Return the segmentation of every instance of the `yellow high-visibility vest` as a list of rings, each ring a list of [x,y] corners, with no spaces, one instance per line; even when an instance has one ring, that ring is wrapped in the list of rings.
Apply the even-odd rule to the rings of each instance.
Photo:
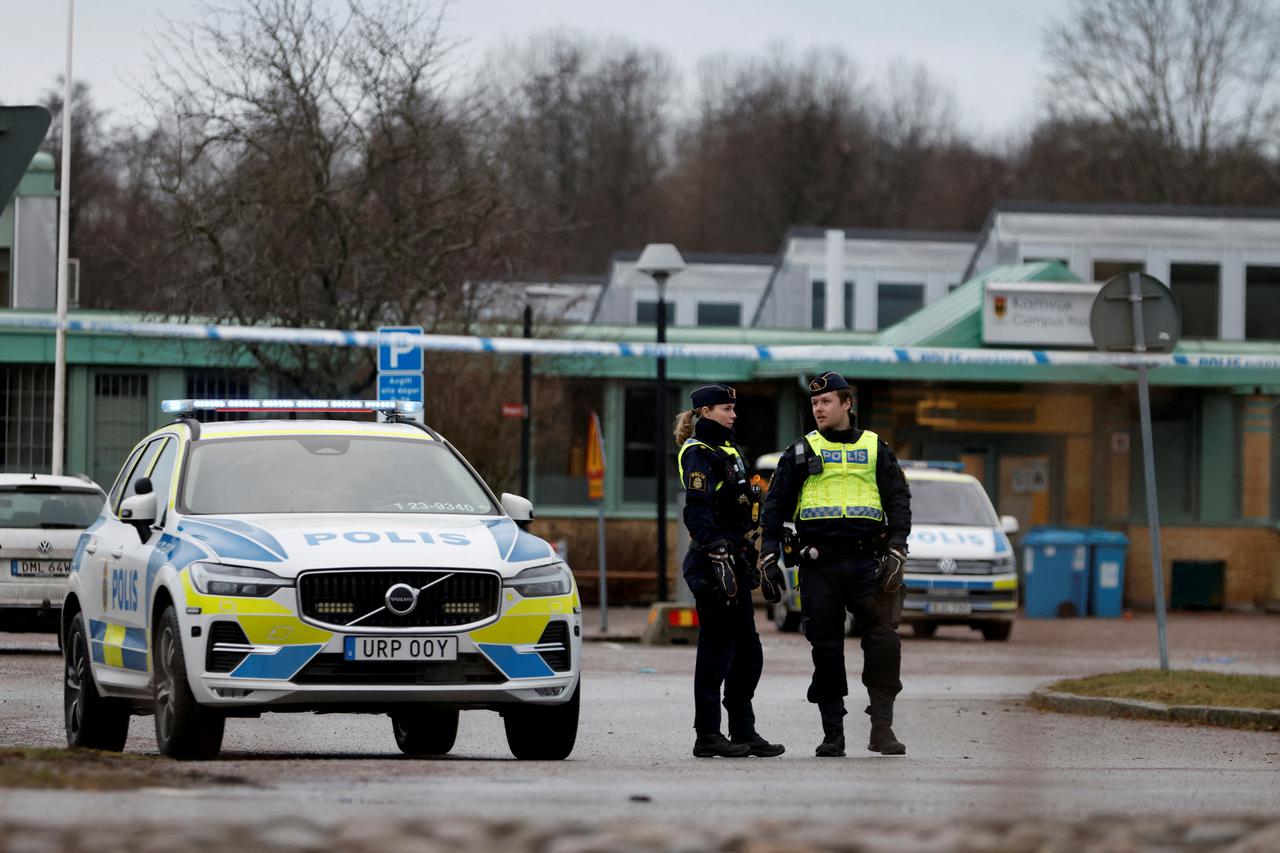
[[[692,446],[703,446],[716,453],[722,453],[732,457],[728,465],[735,470],[729,473],[736,473],[745,478],[745,464],[737,450],[732,444],[716,447],[692,437],[684,442],[678,454],[678,466],[680,481],[683,485],[685,479],[684,475],[683,458],[686,451]],[[716,492],[725,484],[723,480],[715,485]]]
[[[882,505],[876,477],[878,457],[878,435],[865,429],[858,441],[852,444],[829,441],[816,430],[804,436],[813,453],[823,462],[821,474],[809,474],[802,488],[793,520],[800,521],[845,518],[866,519],[883,522],[886,518]]]

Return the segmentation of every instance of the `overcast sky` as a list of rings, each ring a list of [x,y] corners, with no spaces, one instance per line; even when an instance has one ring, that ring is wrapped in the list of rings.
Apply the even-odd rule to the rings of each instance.
[[[588,35],[625,35],[643,44],[666,48],[689,87],[697,59],[712,53],[755,54],[779,39],[796,48],[841,46],[873,75],[895,58],[924,61],[957,96],[962,128],[989,140],[1028,128],[1036,114],[1041,71],[1040,55],[1044,28],[1069,7],[1065,0],[809,0],[788,3],[773,0],[453,0],[448,17],[447,32],[465,43],[464,61],[475,66],[496,46],[553,28],[572,29]],[[137,112],[134,82],[146,75],[150,36],[163,26],[162,14],[181,21],[199,17],[201,0],[82,0],[77,5],[74,77],[90,83],[97,104],[122,123]],[[38,3],[0,0],[3,39],[0,51],[0,103],[33,102],[52,85],[64,66],[66,0]]]

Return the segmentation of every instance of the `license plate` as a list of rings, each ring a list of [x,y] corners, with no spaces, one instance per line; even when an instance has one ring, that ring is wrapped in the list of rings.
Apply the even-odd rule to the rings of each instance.
[[[61,577],[68,576],[70,571],[70,562],[65,560],[56,561],[46,560],[21,560],[13,559],[11,563],[11,574],[16,577]]]
[[[458,641],[457,636],[423,637],[349,636],[344,639],[344,656],[345,660],[362,661],[453,661],[457,659]]]
[[[969,615],[972,611],[972,605],[968,602],[936,601],[927,603],[926,610],[927,613],[937,615]]]

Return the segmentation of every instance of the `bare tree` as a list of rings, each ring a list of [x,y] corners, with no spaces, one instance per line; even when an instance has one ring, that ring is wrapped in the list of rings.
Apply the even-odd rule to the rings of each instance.
[[[1276,157],[1276,134],[1280,127],[1280,12],[1263,0],[1077,0],[1068,19],[1051,26],[1045,36],[1054,111],[1064,119],[1102,121],[1123,132],[1140,152],[1130,165],[1149,176],[1145,193],[1167,202],[1201,202],[1223,195],[1215,180],[1226,161],[1250,151]]]
[[[450,43],[442,34],[441,10],[408,0],[350,4],[339,13],[320,0],[247,0],[232,9],[209,8],[202,22],[173,26],[158,43],[151,97],[161,141],[153,162],[155,181],[168,202],[187,271],[163,297],[173,307],[245,324],[269,322],[286,326],[367,329],[383,323],[422,323],[432,330],[465,330],[476,314],[465,282],[490,276],[502,254],[504,208],[474,99],[448,96]],[[353,395],[368,391],[375,369],[371,353],[342,348],[252,346],[251,353],[266,370],[303,393]]]

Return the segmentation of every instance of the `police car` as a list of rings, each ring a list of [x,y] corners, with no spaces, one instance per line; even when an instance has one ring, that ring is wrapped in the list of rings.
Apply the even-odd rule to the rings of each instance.
[[[510,749],[520,759],[564,759],[573,749],[578,724],[581,609],[573,574],[546,542],[525,532],[533,513],[529,501],[507,493],[497,499],[457,450],[436,432],[407,418],[421,404],[345,401],[165,401],[165,411],[187,415],[143,438],[127,458],[100,514],[78,541],[62,615],[65,668],[64,710],[68,745],[123,750],[132,714],[153,714],[159,751],[180,759],[209,759],[220,751],[226,717],[277,711],[388,713],[399,749],[410,755],[442,755],[453,749],[461,710],[484,709],[501,712]],[[227,411],[381,411],[381,423],[310,419],[199,423],[188,415],[199,409]]]
[[[940,625],[961,624],[980,631],[987,640],[1006,640],[1010,637],[1018,599],[1018,584],[1014,554],[1008,536],[1017,532],[1017,520],[1010,516],[998,517],[982,485],[958,463],[903,460],[901,464],[912,491],[912,524],[904,582],[906,592],[901,621],[910,625],[915,636],[932,636]],[[784,572],[790,588],[780,604],[770,606],[770,614],[780,631],[797,631],[801,619],[798,569],[789,565]],[[773,456],[757,461],[757,468],[766,469]]]

